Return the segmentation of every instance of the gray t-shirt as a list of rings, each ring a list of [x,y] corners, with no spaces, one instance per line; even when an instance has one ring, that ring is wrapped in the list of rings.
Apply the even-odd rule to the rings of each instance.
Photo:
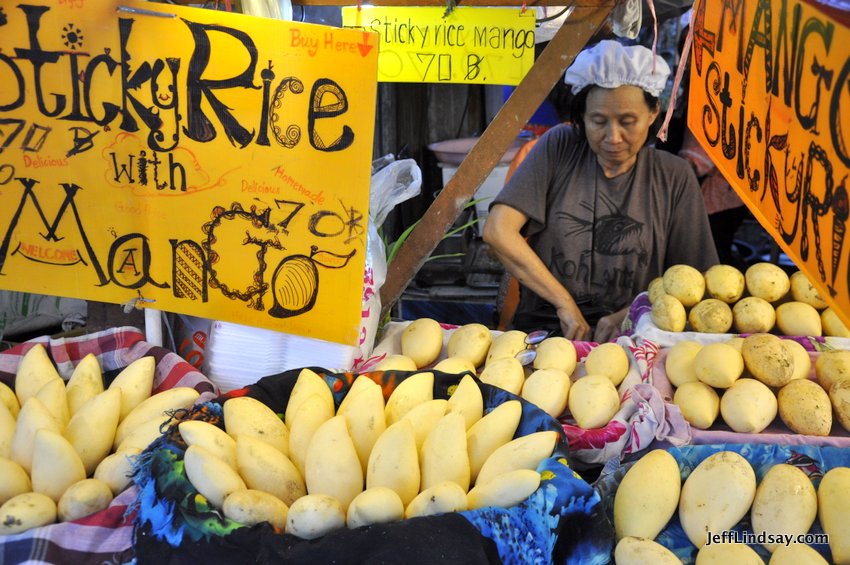
[[[571,294],[592,325],[600,317],[629,305],[638,293],[647,289],[649,282],[673,264],[688,264],[702,271],[719,262],[697,179],[688,163],[675,155],[648,147],[641,148],[635,165],[627,172],[611,179],[606,178],[583,134],[567,125],[559,125],[549,130],[532,149],[493,202],[509,205],[529,217],[523,232],[532,248]],[[527,289],[522,288],[515,321],[529,314],[555,317],[552,306]]]

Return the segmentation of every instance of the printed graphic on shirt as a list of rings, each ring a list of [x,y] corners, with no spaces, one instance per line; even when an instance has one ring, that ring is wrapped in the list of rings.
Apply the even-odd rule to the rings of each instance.
[[[602,215],[593,220],[593,209],[587,202],[579,205],[588,212],[584,217],[567,212],[559,212],[555,215],[562,223],[565,238],[574,238],[588,242],[588,248],[581,253],[577,265],[574,259],[567,259],[564,254],[553,250],[552,256],[561,279],[568,283],[577,302],[586,304],[591,303],[609,310],[617,309],[623,300],[628,300],[633,290],[635,271],[614,257],[637,257],[639,265],[648,264],[648,253],[642,238],[645,224],[630,216],[620,209],[603,193],[599,197],[603,205]],[[591,231],[593,244],[591,250],[590,241]],[[596,259],[591,261],[591,256],[594,252]]]
[[[595,219],[595,227],[593,221],[565,212],[557,212],[558,218],[570,225],[566,231],[566,236],[575,236],[593,229],[594,252],[604,255],[622,255],[637,254],[641,265],[646,265],[648,258],[648,254],[641,240],[644,224],[625,214],[608,198],[603,194],[599,194],[600,199],[607,209],[606,214]],[[588,203],[584,202],[579,205],[590,212],[592,217],[593,210]]]

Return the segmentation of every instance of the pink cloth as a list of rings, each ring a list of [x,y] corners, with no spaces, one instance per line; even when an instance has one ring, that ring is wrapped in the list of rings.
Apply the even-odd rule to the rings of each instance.
[[[585,430],[577,426],[567,411],[560,419],[569,442],[571,454],[578,460],[585,463],[602,464],[613,458],[619,458],[645,450],[656,440],[668,442],[672,445],[684,445],[690,442],[690,429],[677,406],[666,402],[658,390],[652,386],[652,368],[657,361],[659,349],[652,341],[639,338],[633,339],[621,335],[616,342],[626,348],[630,358],[629,373],[619,387],[621,398],[621,407],[609,423],[602,428]]]
[[[690,131],[686,130],[679,156],[687,160],[694,168],[696,174],[700,181],[700,185],[704,200],[706,211],[709,215],[726,210],[736,208],[744,205],[743,201],[727,181],[708,155],[703,149]]]
[[[778,415],[771,424],[760,433],[740,433],[734,431],[719,418],[707,431],[691,427],[690,434],[692,439],[690,443],[698,445],[713,444],[744,444],[751,443],[764,444],[829,446],[846,448],[850,447],[850,434],[835,420],[829,436],[813,436],[795,433],[785,426]],[[652,369],[652,384],[658,391],[662,398],[672,405],[673,388],[666,374],[665,366],[668,348],[663,348],[657,360]],[[815,363],[821,352],[809,352],[812,362],[809,378],[815,380]]]

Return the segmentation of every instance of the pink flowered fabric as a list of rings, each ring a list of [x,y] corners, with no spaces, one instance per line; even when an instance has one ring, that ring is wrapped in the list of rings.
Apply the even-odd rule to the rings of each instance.
[[[560,419],[569,441],[571,454],[578,460],[591,464],[603,464],[611,458],[621,458],[629,454],[644,450],[655,440],[665,441],[674,445],[682,445],[688,443],[690,436],[688,425],[675,405],[665,403],[661,395],[651,384],[652,369],[658,357],[659,347],[654,342],[637,337],[620,336],[616,342],[625,348],[630,358],[629,373],[619,387],[621,398],[621,408],[604,428],[586,430],[578,427],[568,413]],[[596,344],[576,342],[577,353],[582,348],[578,358],[582,360]]]

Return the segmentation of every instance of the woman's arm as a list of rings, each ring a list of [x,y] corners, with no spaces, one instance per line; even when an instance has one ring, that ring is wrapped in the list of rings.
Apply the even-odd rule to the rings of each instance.
[[[603,317],[598,320],[593,336],[593,340],[598,343],[604,343],[619,337],[622,324],[628,314],[630,305],[618,311]]]
[[[522,212],[503,204],[494,204],[491,208],[485,224],[483,238],[499,259],[507,271],[522,284],[555,307],[564,337],[574,340],[588,340],[591,336],[591,329],[571,295],[555,277],[528,244],[520,231],[529,219]]]

